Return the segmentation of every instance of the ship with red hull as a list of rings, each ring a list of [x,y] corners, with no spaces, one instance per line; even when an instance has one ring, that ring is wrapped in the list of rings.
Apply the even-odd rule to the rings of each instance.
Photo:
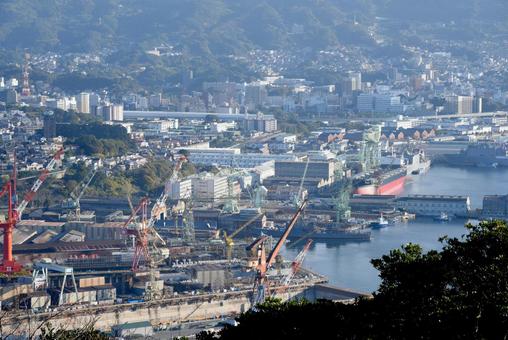
[[[407,172],[405,168],[399,168],[379,175],[363,179],[356,183],[355,184],[355,189],[354,193],[361,195],[396,195],[400,194],[403,190],[405,185]]]

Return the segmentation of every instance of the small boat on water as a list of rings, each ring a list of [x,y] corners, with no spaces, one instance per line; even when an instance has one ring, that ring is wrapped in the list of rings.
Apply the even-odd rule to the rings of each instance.
[[[440,216],[439,217],[435,217],[434,220],[437,221],[442,222],[446,222],[450,221],[450,217],[445,212],[441,212]]]
[[[373,229],[379,229],[387,227],[391,225],[392,225],[392,223],[386,219],[385,219],[383,215],[381,215],[379,219],[379,220],[372,222],[368,225]]]
[[[405,213],[401,216],[401,220],[404,221],[414,220],[416,217],[416,215],[414,214],[409,214],[411,213],[403,212]]]

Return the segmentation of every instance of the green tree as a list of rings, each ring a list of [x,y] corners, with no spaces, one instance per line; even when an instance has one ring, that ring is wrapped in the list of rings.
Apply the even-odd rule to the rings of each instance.
[[[322,339],[504,339],[508,336],[508,228],[505,221],[487,221],[475,226],[467,225],[468,234],[460,238],[442,238],[443,250],[424,252],[419,245],[408,244],[372,262],[375,268],[379,270],[382,281],[378,291],[370,298],[361,298],[352,304],[335,303],[330,301],[320,301],[313,303],[302,301],[281,302],[269,300],[255,310],[247,312],[238,317],[239,325],[235,327],[227,326],[219,334],[207,333],[200,334],[200,339],[237,339],[241,338],[262,339],[267,333],[273,338],[310,339],[319,334]]]

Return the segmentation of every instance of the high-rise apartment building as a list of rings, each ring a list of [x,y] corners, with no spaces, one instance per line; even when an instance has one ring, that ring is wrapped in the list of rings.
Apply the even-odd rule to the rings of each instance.
[[[483,98],[481,97],[475,97],[473,101],[473,113],[483,113]]]
[[[43,134],[46,139],[48,139],[56,137],[56,122],[53,111],[45,111],[43,114]]]
[[[447,96],[446,99],[445,111],[449,114],[469,114],[473,113],[473,96]]]
[[[102,107],[102,116],[105,121],[122,121],[124,120],[123,109],[123,105],[121,104],[111,104]]]
[[[351,74],[351,79],[352,91],[361,91],[362,89],[362,75],[360,72],[356,72]]]
[[[90,95],[89,93],[85,93],[83,92],[78,95],[76,99],[77,105],[77,111],[80,113],[90,113]]]

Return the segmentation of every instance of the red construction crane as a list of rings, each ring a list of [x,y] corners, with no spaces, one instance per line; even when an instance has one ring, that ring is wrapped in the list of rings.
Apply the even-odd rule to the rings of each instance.
[[[127,235],[130,235],[134,237],[134,253],[132,265],[132,271],[138,271],[141,260],[143,257],[146,263],[151,261],[149,249],[149,240],[150,234],[160,240],[163,245],[165,242],[154,228],[155,222],[160,215],[165,210],[168,194],[164,191],[154,204],[149,215],[148,212],[148,207],[150,203],[148,198],[143,198],[138,205],[132,212],[131,216],[124,225],[124,229]],[[178,160],[175,166],[171,179],[176,180],[183,163],[187,161],[186,157],[182,155]],[[136,221],[137,214],[140,214],[140,220]]]
[[[4,236],[3,249],[3,258],[0,267],[0,273],[9,274],[21,271],[21,265],[14,260],[12,254],[12,237],[13,231],[16,226],[17,221],[19,221],[26,207],[33,199],[41,186],[47,178],[58,160],[59,160],[65,151],[62,147],[53,157],[51,160],[41,173],[29,192],[25,195],[23,201],[16,207],[16,180],[17,182],[16,158],[14,154],[13,172],[9,180],[4,185],[0,194],[0,198],[7,194],[8,202],[8,211],[4,221],[0,224],[0,228],[3,229]]]
[[[17,219],[20,220],[25,209],[35,196],[37,192],[41,186],[45,181],[55,166],[57,161],[61,159],[61,157],[64,153],[64,149],[62,148],[57,151],[57,152],[53,157],[48,164],[42,171],[35,183],[32,186],[29,192],[26,193],[23,200],[16,209]]]
[[[294,277],[298,272],[300,269],[306,255],[313,241],[309,239],[302,250],[296,257],[294,261],[293,261],[291,265],[291,269],[287,276],[286,276],[282,282],[285,287],[287,287],[291,282]]]
[[[149,202],[148,198],[143,198],[138,205],[132,212],[131,216],[124,225],[124,229],[126,234],[134,237],[134,254],[131,268],[134,272],[138,271],[140,261],[143,256],[146,262],[149,258],[148,247],[148,219],[147,215]],[[137,214],[140,214],[140,220],[136,221]]]
[[[263,302],[269,289],[268,282],[266,274],[274,262],[282,247],[297,221],[303,212],[307,204],[307,199],[301,203],[301,204],[272,251],[267,260],[266,255],[265,242],[266,238],[259,242],[255,242],[254,244],[257,248],[257,255],[258,261],[256,271],[256,276],[253,289],[253,295],[252,306],[254,307],[258,304]]]

